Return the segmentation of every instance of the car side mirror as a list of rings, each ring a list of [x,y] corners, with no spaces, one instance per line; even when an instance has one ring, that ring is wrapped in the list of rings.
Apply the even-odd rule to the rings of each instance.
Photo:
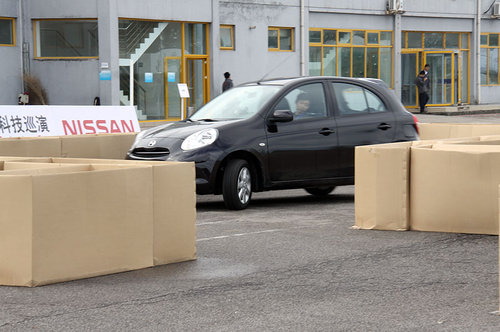
[[[289,110],[275,110],[271,117],[269,119],[270,122],[275,122],[273,123],[280,122],[288,122],[292,121],[294,117],[293,113]]]

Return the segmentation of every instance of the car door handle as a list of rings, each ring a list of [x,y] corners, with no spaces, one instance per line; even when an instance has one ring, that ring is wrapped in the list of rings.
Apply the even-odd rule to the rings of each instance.
[[[384,131],[391,128],[391,125],[386,123],[381,123],[377,128],[381,130],[385,130]]]
[[[331,134],[335,133],[335,131],[328,128],[324,128],[320,130],[319,133],[320,134],[327,136]]]

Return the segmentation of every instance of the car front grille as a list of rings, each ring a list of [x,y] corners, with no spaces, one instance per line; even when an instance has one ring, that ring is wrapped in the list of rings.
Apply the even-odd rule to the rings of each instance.
[[[161,147],[155,147],[153,148],[137,148],[133,150],[131,154],[139,158],[152,159],[163,158],[169,155],[170,153],[169,149]]]

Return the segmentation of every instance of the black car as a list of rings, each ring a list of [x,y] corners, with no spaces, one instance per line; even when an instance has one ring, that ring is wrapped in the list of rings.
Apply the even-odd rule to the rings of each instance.
[[[140,132],[126,158],[137,160],[156,160],[195,161],[197,194],[222,194],[226,205],[230,209],[244,209],[249,203],[253,192],[279,189],[302,188],[314,195],[328,195],[337,185],[350,185],[354,183],[354,147],[359,145],[418,140],[417,119],[406,110],[393,92],[381,80],[332,77],[323,76],[268,80],[243,84],[227,91],[215,98],[185,120],[166,124]]]

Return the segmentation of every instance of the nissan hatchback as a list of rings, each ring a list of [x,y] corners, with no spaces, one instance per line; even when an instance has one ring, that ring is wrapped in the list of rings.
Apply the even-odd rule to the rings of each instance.
[[[196,189],[198,194],[222,194],[226,208],[237,210],[247,208],[253,192],[280,189],[303,188],[312,195],[327,195],[340,185],[352,185],[354,181],[354,148],[361,145],[418,140],[417,119],[406,110],[393,92],[381,80],[332,77],[320,76],[270,80],[248,83],[232,88],[212,100],[185,120],[165,124],[139,132],[126,158],[136,160],[193,161],[196,167]]]

